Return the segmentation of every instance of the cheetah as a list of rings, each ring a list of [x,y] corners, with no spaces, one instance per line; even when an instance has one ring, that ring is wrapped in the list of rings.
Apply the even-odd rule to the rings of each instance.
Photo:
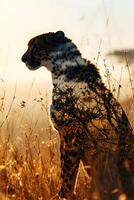
[[[82,57],[80,52],[72,40],[65,36],[64,31],[59,31],[55,32],[51,32],[40,35],[33,38],[29,41],[27,50],[22,57],[22,60],[30,70],[35,70],[44,65],[51,73],[53,86],[52,101],[50,108],[51,117],[54,127],[59,132],[60,140],[61,166],[61,186],[58,194],[59,198],[75,199],[74,189],[80,161],[82,161],[84,166],[90,166],[86,169],[91,180],[88,198],[92,200],[94,192],[98,195],[98,199],[103,200],[109,200],[118,199],[120,191],[126,194],[128,200],[134,199],[134,137],[130,123],[123,109],[119,103],[114,97],[110,90],[106,88],[102,80],[99,72],[96,66]]]

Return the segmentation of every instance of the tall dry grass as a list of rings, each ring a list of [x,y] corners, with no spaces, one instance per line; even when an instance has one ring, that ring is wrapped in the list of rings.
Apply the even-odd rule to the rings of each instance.
[[[16,109],[14,102],[16,97],[15,91],[13,97],[6,107],[5,103],[4,95],[1,99],[0,104],[1,109],[0,140],[0,192],[1,194],[0,199],[33,200],[50,200],[58,191],[60,184],[60,165],[59,138],[57,132],[53,129],[49,120],[49,104],[47,101],[47,97],[46,93],[44,98],[41,93],[40,93],[38,98],[33,98],[33,104],[37,104],[37,107],[40,107],[39,116],[37,112],[34,120],[32,114],[27,116],[27,103],[25,99],[21,101]],[[87,184],[90,180],[85,171],[80,169],[79,177],[81,177],[76,186],[77,191],[78,190],[79,196],[83,199],[85,198],[85,191],[88,190]],[[85,187],[79,190],[77,188],[81,188],[81,182],[83,185],[83,179]],[[81,164],[81,169],[83,169]]]

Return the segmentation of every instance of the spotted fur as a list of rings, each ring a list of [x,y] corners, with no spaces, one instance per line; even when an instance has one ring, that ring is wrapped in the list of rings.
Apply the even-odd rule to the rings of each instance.
[[[63,34],[62,30],[55,33],[47,33],[31,39],[28,45],[28,49],[21,59],[25,63],[30,70],[35,70],[44,65],[52,74],[53,88],[53,92],[51,110],[51,118],[55,127],[59,132],[61,143],[60,152],[61,150],[61,188],[58,195],[63,198],[70,198],[74,199],[73,193],[80,160],[82,161],[84,165],[89,165],[91,169],[87,169],[87,172],[92,179],[90,189],[90,199],[92,199],[92,195],[95,191],[98,192],[100,200],[108,200],[117,199],[120,190],[124,191],[130,200],[134,199],[134,137],[131,126],[125,113],[121,106],[113,96],[111,92],[107,89],[103,83],[97,67],[89,61],[82,58],[81,54],[74,43]],[[112,192],[116,190],[118,192]]]

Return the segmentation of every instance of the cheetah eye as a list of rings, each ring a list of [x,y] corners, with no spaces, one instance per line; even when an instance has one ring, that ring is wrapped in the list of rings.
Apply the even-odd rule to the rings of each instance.
[[[34,56],[38,56],[42,55],[42,51],[38,48],[33,48],[33,52]]]
[[[40,48],[36,49],[38,48],[33,48],[32,54],[33,52],[34,57],[38,57],[37,58],[42,56],[42,50],[38,49]]]
[[[39,46],[36,41],[33,45],[34,49],[39,49]]]

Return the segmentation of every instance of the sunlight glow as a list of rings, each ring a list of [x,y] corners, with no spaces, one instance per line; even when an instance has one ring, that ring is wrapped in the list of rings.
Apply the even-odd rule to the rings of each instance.
[[[134,33],[133,25],[134,25],[132,4],[134,4],[134,2],[131,2],[131,6],[124,0],[123,1],[119,0],[118,2],[114,0],[103,1],[99,0],[91,1],[86,0],[84,1],[76,0],[72,1],[61,0],[57,1],[55,0],[51,1],[47,0],[33,0],[25,1],[27,0],[19,1],[15,0],[11,1],[7,0],[0,0],[0,22],[1,26],[0,49],[0,70],[1,78],[6,79],[31,79],[35,74],[28,71],[23,64],[20,59],[27,47],[26,46],[30,38],[41,33],[45,32],[61,30],[65,31],[66,35],[71,38],[76,43],[83,54],[87,58],[92,60],[97,54],[100,41],[102,41],[101,50],[101,54],[103,55],[109,50],[115,48],[120,48],[133,47],[132,40]],[[44,76],[48,77],[47,76],[47,72],[44,72]],[[38,76],[42,75],[38,71]]]

